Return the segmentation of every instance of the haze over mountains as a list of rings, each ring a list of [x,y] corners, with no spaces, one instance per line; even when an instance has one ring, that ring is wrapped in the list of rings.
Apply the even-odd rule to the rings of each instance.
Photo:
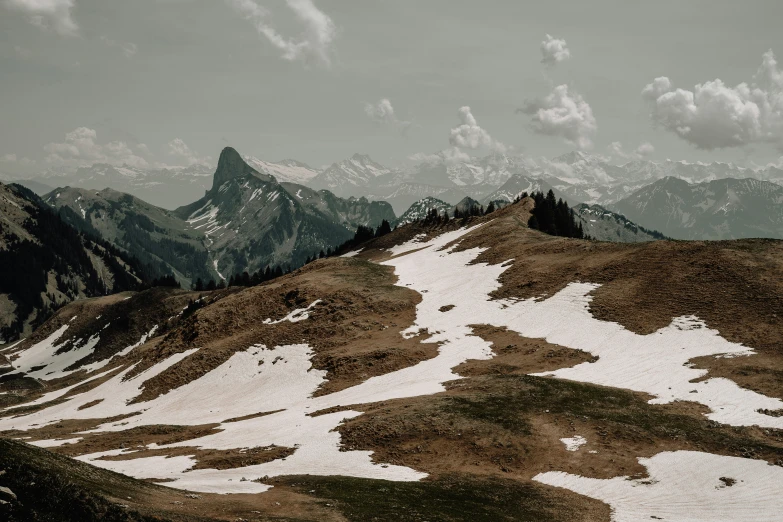
[[[662,220],[652,216],[650,207],[643,216],[633,211],[632,195],[664,178],[674,178],[691,185],[725,179],[754,179],[783,185],[783,170],[773,166],[755,170],[728,163],[694,163],[673,161],[655,162],[637,159],[618,166],[605,157],[576,151],[548,160],[496,153],[484,157],[447,163],[440,159],[430,159],[409,167],[394,169],[380,164],[368,156],[358,154],[320,170],[292,159],[272,162],[246,155],[243,160],[259,173],[273,176],[279,184],[292,183],[318,190],[327,190],[341,198],[360,197],[390,203],[396,215],[402,215],[411,205],[424,198],[432,196],[453,206],[467,196],[486,204],[491,200],[509,201],[522,192],[545,191],[551,190],[574,206],[581,203],[601,205],[610,210],[631,213],[627,217],[650,229],[660,227]],[[24,183],[34,190],[43,190],[48,186],[70,186],[84,188],[110,188],[131,194],[157,206],[172,210],[200,199],[212,188],[213,169],[207,165],[162,169],[143,169],[98,164],[70,171],[50,171]],[[759,216],[737,215],[736,219],[752,220],[747,225],[729,226],[712,225],[707,239],[731,239],[756,233],[779,238],[775,218],[768,224],[752,222]],[[765,202],[762,206],[775,204],[773,192],[768,185],[758,184],[743,188],[737,198]],[[685,223],[665,225],[672,237],[700,238],[701,230]],[[692,191],[681,183],[669,187],[676,191]],[[695,193],[687,196],[683,193],[676,198],[692,200],[701,196]],[[689,228],[688,232],[672,232],[671,227]],[[695,205],[712,205],[705,198]],[[675,212],[693,213],[683,208]]]

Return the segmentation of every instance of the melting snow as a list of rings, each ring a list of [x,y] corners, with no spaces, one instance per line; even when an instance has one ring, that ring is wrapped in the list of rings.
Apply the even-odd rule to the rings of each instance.
[[[783,480],[783,468],[771,465],[764,461],[722,456],[690,451],[662,452],[650,458],[640,458],[639,462],[647,468],[649,477],[638,479],[623,477],[604,479],[587,478],[558,471],[539,474],[532,479],[545,484],[571,490],[577,493],[606,502],[612,507],[612,522],[635,522],[643,520],[747,522],[779,522],[783,520],[783,496],[780,491]]]
[[[569,438],[561,438],[560,441],[566,446],[566,450],[571,452],[575,452],[579,450],[579,448],[587,443],[587,440],[583,437],[579,435]]]
[[[596,363],[585,362],[572,368],[564,368],[544,375],[649,393],[657,397],[650,402],[658,404],[681,400],[698,402],[711,408],[709,419],[728,424],[783,428],[783,419],[757,413],[759,409],[776,410],[783,408],[783,401],[742,388],[728,379],[712,378],[696,383],[690,382],[706,375],[707,371],[686,366],[689,360],[697,357],[722,354],[751,354],[749,348],[726,340],[694,316],[675,318],[670,325],[650,335],[637,335],[616,323],[597,320],[589,313],[590,295],[599,285],[574,282],[547,300],[491,300],[489,295],[499,287],[498,278],[510,265],[471,264],[484,249],[475,248],[459,252],[441,249],[470,230],[458,230],[438,237],[426,243],[413,240],[392,250],[395,255],[406,251],[411,253],[383,262],[395,267],[399,285],[414,289],[423,296],[417,308],[417,319],[405,334],[413,335],[422,328],[434,335],[425,342],[441,342],[467,351],[472,359],[483,350],[491,354],[489,344],[473,334],[468,324],[485,324],[508,328],[525,337],[542,338],[551,343],[588,352],[599,357]],[[455,305],[448,313],[439,312],[440,307]]]
[[[143,334],[138,342],[125,348],[111,357],[98,362],[83,366],[82,368],[89,372],[95,371],[104,367],[111,362],[111,361],[124,356],[128,354],[136,348],[144,344],[149,338],[153,336],[159,325],[154,325],[149,332]]]
[[[273,322],[270,318],[264,319],[263,324],[269,325],[278,324],[285,321],[288,321],[293,323],[301,321],[309,318],[309,314],[310,310],[322,301],[318,299],[305,308],[296,309],[291,312],[286,316]]]
[[[197,350],[197,348],[171,356],[130,379],[124,380],[134,366],[131,366],[100,385],[88,391],[68,398],[63,402],[27,415],[17,417],[0,419],[0,431],[16,429],[25,430],[50,425],[64,419],[89,419],[104,418],[135,413],[149,408],[149,403],[127,404],[141,393],[144,382],[169,368]],[[80,410],[79,407],[95,401],[101,401],[93,406]]]
[[[65,343],[55,344],[63,336],[69,325],[65,324],[45,339],[37,343],[28,349],[23,351],[11,362],[17,372],[24,373],[30,377],[51,380],[66,376],[77,370],[64,370],[92,353],[99,340],[98,333],[83,342],[75,341],[71,349],[65,352],[58,353]]]
[[[79,438],[63,439],[58,440],[56,439],[47,440],[31,441],[30,444],[38,447],[45,448],[58,447],[69,444],[74,444],[79,442],[84,439],[80,437]]]

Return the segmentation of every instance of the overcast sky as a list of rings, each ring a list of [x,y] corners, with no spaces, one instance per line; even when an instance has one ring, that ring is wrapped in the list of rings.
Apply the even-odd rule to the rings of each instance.
[[[224,145],[269,160],[294,158],[319,167],[360,152],[388,165],[398,165],[415,155],[479,154],[495,150],[550,157],[576,149],[623,158],[641,157],[765,164],[779,161],[783,144],[783,77],[769,49],[783,58],[783,1],[771,0],[550,1],[356,0],[0,0],[0,171],[97,161],[178,164],[216,158]]]

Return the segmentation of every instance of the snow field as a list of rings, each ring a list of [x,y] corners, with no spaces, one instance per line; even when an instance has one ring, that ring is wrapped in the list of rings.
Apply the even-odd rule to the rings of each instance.
[[[61,353],[57,353],[65,343],[65,339],[61,344],[56,344],[63,336],[69,325],[64,324],[47,338],[37,343],[28,349],[21,352],[11,362],[17,372],[24,373],[31,377],[46,380],[52,380],[66,376],[77,370],[64,370],[90,354],[100,339],[98,333],[85,340],[77,340],[69,351]]]
[[[422,328],[432,335],[426,342],[442,342],[441,356],[452,346],[472,345],[476,348],[487,343],[471,333],[470,324],[487,324],[510,329],[525,337],[542,338],[550,343],[581,350],[599,356],[599,361],[539,374],[649,393],[657,398],[650,402],[659,404],[680,400],[699,402],[710,408],[709,418],[725,424],[783,428],[783,417],[774,417],[758,413],[760,409],[777,410],[783,408],[783,401],[742,388],[728,379],[712,378],[696,383],[690,381],[706,376],[707,371],[690,367],[687,361],[700,356],[747,356],[753,353],[748,347],[727,341],[695,317],[676,317],[670,325],[649,335],[637,335],[616,323],[597,320],[588,312],[592,293],[599,285],[584,283],[573,283],[546,300],[490,300],[490,294],[499,287],[498,278],[508,268],[509,264],[489,265],[473,262],[483,250],[476,248],[460,252],[440,249],[474,228],[445,234],[426,243],[418,243],[415,239],[397,248],[396,252],[411,252],[381,263],[394,266],[399,285],[413,289],[422,295],[415,323],[403,334],[412,335]],[[448,312],[439,312],[443,306],[454,306]]]
[[[661,520],[683,522],[711,521],[716,522],[783,522],[783,497],[781,487],[783,483],[783,468],[757,460],[722,456],[692,451],[661,452],[650,458],[640,458],[639,462],[648,469],[649,478],[618,477],[607,479],[588,478],[557,471],[538,474],[533,480],[552,486],[568,489],[580,494],[603,501],[612,507],[612,522],[635,522],[643,520]]]

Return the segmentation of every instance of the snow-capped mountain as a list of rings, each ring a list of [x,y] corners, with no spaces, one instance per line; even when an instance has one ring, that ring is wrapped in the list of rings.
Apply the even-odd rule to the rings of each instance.
[[[753,237],[783,238],[783,187],[773,183],[750,178],[742,179],[723,179],[693,184],[678,178],[666,177],[639,190],[611,207],[635,222],[676,239],[731,239]]]
[[[383,184],[379,180],[392,173],[392,170],[381,165],[372,160],[368,155],[355,154],[350,158],[333,164],[311,180],[310,186],[316,189],[326,189],[341,197],[367,195],[367,188]]]
[[[378,226],[384,218],[391,222],[395,217],[390,204],[359,198],[341,198],[327,191],[317,191],[299,184],[279,181],[270,171],[280,172],[280,164],[260,162],[268,172],[262,172],[250,165],[233,149],[227,148],[222,152],[217,169],[209,177],[204,196],[174,211],[163,209],[134,196],[111,189],[57,188],[45,196],[46,203],[57,209],[67,208],[86,222],[87,226],[118,247],[132,254],[151,267],[158,275],[173,274],[186,287],[197,279],[227,278],[236,273],[253,272],[268,265],[298,267],[308,257],[338,245],[353,236],[358,225]],[[301,173],[301,164],[287,163],[289,167]]]
[[[666,238],[662,234],[647,229],[638,225],[620,214],[611,211],[599,205],[579,204],[573,208],[575,217],[582,226],[585,233],[595,240],[603,241],[629,243],[653,241]]]
[[[245,155],[242,159],[260,173],[271,175],[279,182],[288,182],[306,185],[318,175],[319,171],[303,163],[290,159],[274,162],[265,161],[252,156]]]
[[[519,158],[511,157],[505,154],[493,154],[482,158],[475,158],[468,162],[461,162],[451,165],[446,168],[449,181],[455,185],[462,187],[474,187],[478,186],[499,187],[514,175],[525,169]]]
[[[484,198],[483,202],[487,204],[491,201],[496,201],[511,202],[518,196],[523,193],[530,194],[534,192],[546,192],[552,188],[546,181],[541,179],[522,174],[515,174],[500,187],[489,195]]]
[[[391,186],[373,188],[367,198],[373,200],[380,200],[385,201],[392,205],[395,213],[403,213],[412,205],[423,198],[428,197],[434,197],[444,201],[452,205],[466,197],[466,192],[458,187],[450,187],[436,186],[410,182],[404,182]]]
[[[414,203],[394,222],[394,226],[401,226],[406,224],[424,219],[429,211],[436,209],[439,214],[448,213],[452,213],[453,205],[434,197],[428,196]]]

